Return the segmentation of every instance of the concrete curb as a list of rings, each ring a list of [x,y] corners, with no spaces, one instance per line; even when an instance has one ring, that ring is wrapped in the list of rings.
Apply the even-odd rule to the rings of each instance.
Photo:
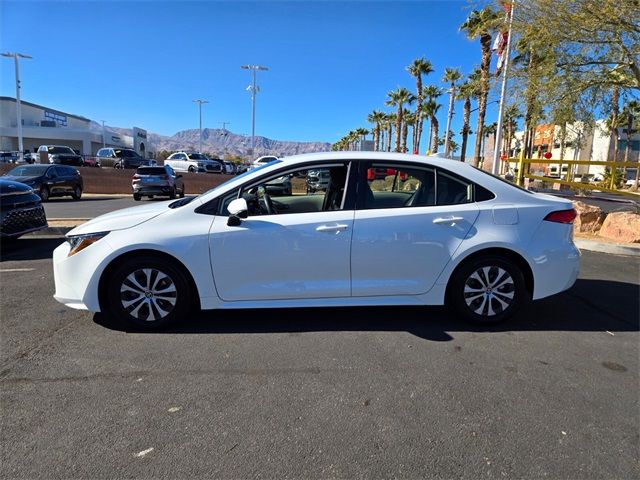
[[[617,255],[636,256],[640,256],[640,246],[613,244],[595,241],[575,238],[574,241],[575,245],[581,250],[585,250],[597,252]]]

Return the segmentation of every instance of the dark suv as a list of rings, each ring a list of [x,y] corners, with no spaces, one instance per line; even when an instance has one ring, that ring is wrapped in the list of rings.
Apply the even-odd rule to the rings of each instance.
[[[0,197],[1,201],[0,210],[0,237],[4,238],[17,238],[21,235],[47,227],[47,222],[45,212],[42,206],[39,196],[34,193],[31,187],[21,183],[0,178]]]
[[[83,187],[83,181],[82,177],[77,169],[73,167],[62,165],[52,165],[34,164],[32,165],[24,165],[16,167],[5,174],[2,178],[19,182],[26,184],[36,192],[41,197],[42,201],[47,201],[49,197],[70,195],[73,199],[78,200],[81,198]]]
[[[182,198],[185,194],[185,187],[181,175],[175,173],[171,166],[165,164],[164,166],[144,167],[139,167],[132,179],[133,199],[139,201],[144,196],[151,198],[155,196],[168,196],[172,199],[178,195]]]
[[[152,166],[152,161],[140,156],[134,149],[114,148],[107,147],[99,150],[96,155],[97,159],[102,167],[112,167],[122,169],[132,169],[144,166]]]

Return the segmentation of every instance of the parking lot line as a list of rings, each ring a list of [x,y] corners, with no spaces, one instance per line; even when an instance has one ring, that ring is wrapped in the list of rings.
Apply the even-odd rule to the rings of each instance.
[[[20,272],[28,272],[33,271],[36,269],[34,268],[16,268],[12,269],[0,269],[0,273]]]

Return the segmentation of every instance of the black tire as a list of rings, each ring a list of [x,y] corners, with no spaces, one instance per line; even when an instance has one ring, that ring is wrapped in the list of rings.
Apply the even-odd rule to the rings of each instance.
[[[74,190],[71,196],[75,200],[80,200],[82,195],[82,188],[78,185],[77,184],[74,188]]]
[[[188,167],[188,172],[191,173],[195,173],[196,169],[195,171],[195,167],[191,166]]]
[[[140,194],[138,194],[134,193],[133,196],[134,201],[140,201],[142,197]]]
[[[44,202],[48,201],[50,195],[49,188],[46,186],[42,186],[39,191],[38,195],[40,196],[42,202]]]
[[[176,197],[176,190],[175,185],[169,195],[170,200],[171,199],[175,199]]]
[[[185,194],[185,188],[184,185],[180,191],[180,195],[179,193],[180,198],[184,198]]]
[[[523,273],[519,267],[510,259],[494,256],[485,256],[466,261],[454,272],[449,285],[447,302],[462,319],[474,324],[495,324],[505,321],[513,316],[530,298],[530,294],[527,290]]]
[[[143,255],[137,258],[128,260],[115,269],[108,280],[107,287],[108,311],[122,321],[131,325],[148,330],[154,330],[186,317],[192,305],[188,280],[182,269],[173,263],[163,258],[150,255]],[[147,288],[148,284],[155,288]]]

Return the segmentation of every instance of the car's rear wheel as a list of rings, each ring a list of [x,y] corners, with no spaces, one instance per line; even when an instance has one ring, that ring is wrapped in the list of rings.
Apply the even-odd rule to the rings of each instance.
[[[455,271],[450,284],[448,294],[448,302],[463,319],[476,324],[486,324],[499,323],[512,317],[529,298],[525,283],[523,272],[515,263],[508,259],[492,256],[487,256],[473,259],[464,263]]]
[[[169,195],[170,200],[171,199],[175,199],[176,197],[176,190],[175,186],[174,186]]]
[[[43,202],[46,202],[49,198],[50,194],[49,189],[47,186],[42,186],[40,189],[38,194]]]
[[[185,188],[184,185],[180,191],[180,195],[179,193],[180,198],[184,198],[185,194]]]
[[[82,195],[82,191],[81,187],[77,185],[74,189],[72,194],[72,198],[75,200],[80,200]]]
[[[136,201],[140,201],[142,197],[141,194],[138,194],[134,193],[133,195],[133,199]]]
[[[156,258],[150,255],[144,255],[140,258],[132,259],[121,265],[114,271],[108,283],[108,303],[110,312],[123,321],[133,325],[147,329],[157,329],[185,316],[189,311],[191,303],[189,284],[185,275],[180,268],[165,260]]]

